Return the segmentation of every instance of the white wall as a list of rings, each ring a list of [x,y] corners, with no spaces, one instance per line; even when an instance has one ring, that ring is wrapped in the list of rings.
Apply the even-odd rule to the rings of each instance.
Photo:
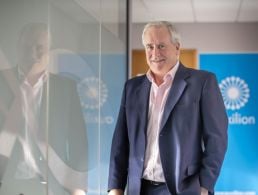
[[[198,53],[212,53],[219,52],[217,53],[230,52],[245,52],[258,52],[258,22],[254,23],[174,23],[180,33],[182,38],[182,48],[192,48],[197,49]],[[144,24],[132,24],[132,49],[143,49],[141,42],[141,37],[142,31]]]

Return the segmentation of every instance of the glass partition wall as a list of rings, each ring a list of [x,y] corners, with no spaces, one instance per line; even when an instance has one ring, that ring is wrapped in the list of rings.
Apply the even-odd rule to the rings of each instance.
[[[67,195],[106,194],[110,150],[112,136],[119,107],[123,84],[127,78],[126,29],[126,0],[0,0],[0,195]]]

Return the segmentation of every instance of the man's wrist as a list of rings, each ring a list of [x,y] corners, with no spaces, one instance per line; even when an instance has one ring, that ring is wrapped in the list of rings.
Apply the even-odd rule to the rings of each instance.
[[[108,194],[109,195],[123,195],[124,194],[123,190],[119,189],[111,189]]]
[[[206,188],[202,187],[201,188],[201,195],[208,195],[208,190]]]

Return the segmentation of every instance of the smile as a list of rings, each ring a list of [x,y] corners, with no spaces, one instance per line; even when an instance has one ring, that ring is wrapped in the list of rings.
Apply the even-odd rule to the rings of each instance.
[[[165,61],[165,59],[160,59],[158,60],[152,60],[151,62],[155,63],[159,63]]]

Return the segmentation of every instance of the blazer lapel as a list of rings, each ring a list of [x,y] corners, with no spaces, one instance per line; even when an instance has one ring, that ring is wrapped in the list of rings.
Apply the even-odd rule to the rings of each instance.
[[[141,120],[141,125],[144,125],[139,129],[144,129],[144,133],[146,132],[147,126],[148,115],[149,105],[149,96],[151,84],[147,78],[148,77],[145,77],[142,83],[136,90],[136,98],[138,98],[139,99],[135,99],[138,112],[139,116]]]
[[[170,114],[176,104],[180,98],[187,84],[185,80],[189,75],[189,73],[185,67],[181,64],[179,66],[176,74],[172,85],[170,91],[168,95],[167,101],[164,109],[163,116],[161,121],[160,128],[162,130],[167,121]]]
[[[51,76],[50,73],[45,82],[44,81],[43,87],[41,103],[40,107],[39,124],[39,129],[40,129],[38,133],[38,139],[43,140],[41,141],[46,141],[47,139],[48,132],[49,130],[49,126],[48,122],[49,118],[49,110],[51,106],[50,105],[50,95],[52,94],[52,90],[50,93],[50,80]]]

